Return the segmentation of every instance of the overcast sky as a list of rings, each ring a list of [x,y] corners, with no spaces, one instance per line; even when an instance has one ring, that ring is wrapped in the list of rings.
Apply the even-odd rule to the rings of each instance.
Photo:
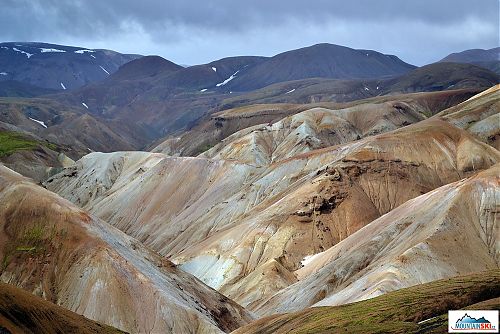
[[[156,54],[180,64],[198,64],[229,56],[242,55],[260,55],[271,56],[284,51],[318,43],[332,43],[357,48],[371,49],[399,56],[403,60],[417,65],[421,65],[439,60],[450,53],[472,48],[493,48],[499,45],[499,0],[266,0],[41,0],[0,0],[0,41],[37,41],[94,48],[105,48],[127,53]]]

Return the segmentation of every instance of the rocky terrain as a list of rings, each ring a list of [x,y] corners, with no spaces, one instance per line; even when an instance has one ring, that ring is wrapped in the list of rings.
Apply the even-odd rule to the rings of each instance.
[[[0,199],[3,204],[0,210],[1,243],[0,254],[2,261],[0,280],[22,288],[52,302],[89,318],[129,332],[166,332],[219,333],[237,328],[252,319],[251,315],[241,307],[203,284],[194,277],[179,270],[169,261],[151,252],[140,243],[54,194],[34,184],[27,179],[5,167],[0,168]]]
[[[479,270],[498,267],[497,230],[489,231],[484,237],[493,248],[485,248],[480,255],[473,239],[468,239],[471,250],[469,267],[451,254],[437,252],[430,245],[432,240],[454,240],[451,236],[429,233],[445,222],[437,219],[424,223],[437,214],[427,215],[437,202],[447,206],[434,208],[446,222],[446,214],[470,217],[471,212],[485,211],[484,220],[478,219],[474,225],[454,226],[454,235],[491,226],[497,216],[489,216],[498,195],[497,164],[500,160],[500,153],[468,131],[481,121],[496,123],[489,113],[498,113],[498,109],[478,108],[478,116],[464,129],[453,124],[450,116],[478,105],[498,103],[498,88],[429,118],[410,109],[378,108],[380,115],[372,110],[373,120],[362,118],[355,128],[345,126],[357,118],[351,109],[329,110],[314,108],[276,123],[258,137],[245,135],[223,148],[215,147],[197,158],[170,157],[155,153],[137,153],[90,154],[68,169],[46,181],[45,186],[81,206],[170,259],[214,288],[259,314],[307,307],[319,302],[340,303],[371,297],[394,289]],[[359,258],[359,254],[382,256],[376,247],[382,247],[389,253],[381,259],[391,273],[395,264],[388,260],[407,255],[421,268],[428,267],[427,260],[442,261],[435,270],[407,269],[412,273],[411,280],[397,279],[397,284],[386,280],[383,267],[374,260],[374,273],[369,272],[370,258]],[[314,148],[305,140],[297,140],[296,133],[300,127],[308,129],[312,144],[324,140],[309,124],[347,136],[339,143],[324,143],[323,148]],[[342,268],[329,254],[344,254],[340,260],[353,271],[353,278],[363,293],[359,295],[341,289],[344,283],[354,290]],[[388,132],[360,138],[380,120],[384,120]],[[333,287],[325,290],[319,267],[314,266],[325,255],[325,278]],[[470,211],[457,211],[452,204],[460,202],[471,202]],[[327,264],[339,268],[343,282],[337,282]],[[364,246],[357,238],[366,239],[372,253],[348,245]],[[386,244],[401,233],[395,249],[390,249]],[[373,230],[374,245],[368,240],[366,229]],[[411,220],[420,215],[415,203],[424,215],[412,226]],[[403,119],[413,119],[417,123],[406,127]],[[298,302],[301,290],[309,299]],[[358,131],[360,139],[349,137],[352,131]],[[285,148],[272,150],[269,142]],[[308,265],[315,274],[306,278]],[[294,129],[294,117],[302,123]],[[453,249],[449,241],[444,241],[447,249]],[[366,278],[357,271],[366,270]],[[457,241],[465,248],[465,240]],[[387,282],[378,287],[376,281]],[[363,283],[373,287],[365,290]],[[252,129],[260,135],[262,130]]]
[[[195,126],[178,137],[171,137],[153,147],[152,152],[162,152],[171,155],[189,156],[196,155],[218,144],[222,141],[228,142],[226,138],[241,130],[240,135],[250,131],[254,125],[262,129],[280,121],[287,116],[297,114],[315,108],[323,108],[331,110],[345,109],[346,113],[348,109],[358,113],[382,106],[382,114],[375,110],[376,116],[372,118],[379,121],[382,115],[391,112],[390,106],[394,107],[392,111],[403,116],[406,109],[410,108],[415,110],[423,116],[427,116],[455,105],[475,95],[481,91],[477,89],[466,89],[464,90],[454,90],[442,92],[403,94],[376,97],[343,103],[328,102],[293,104],[286,103],[260,104],[228,109],[213,114],[203,119]],[[410,117],[402,121],[407,125],[416,121]],[[388,129],[378,129],[384,132]],[[369,113],[367,119],[372,117]]]
[[[444,280],[440,280],[429,283],[407,288],[365,301],[334,307],[320,307],[310,308],[299,312],[272,316],[264,318],[233,332],[235,334],[260,333],[325,333],[338,332],[348,328],[350,333],[364,333],[368,331],[388,333],[443,333],[448,331],[447,314],[448,309],[489,310],[499,309],[500,303],[498,282],[500,273],[498,269]],[[456,291],[463,291],[459,295]],[[376,309],[378,312],[369,312]]]
[[[373,99],[374,104],[402,99],[401,93],[440,91],[437,95],[425,97],[407,97],[418,104],[427,103],[423,108],[435,112],[445,109],[498,82],[498,76],[494,73],[471,64],[439,63],[416,69],[394,57],[372,51],[356,50],[331,44],[321,44],[280,54],[270,58],[249,56],[224,58],[206,64],[184,67],[157,56],[140,57],[103,50],[95,50],[38,43],[4,43],[0,51],[7,55],[1,59],[31,80],[54,80],[51,76],[64,77],[71,76],[74,83],[64,89],[53,83],[48,84],[24,80],[22,76],[0,75],[0,94],[9,98],[0,98],[0,129],[37,142],[48,142],[37,151],[22,149],[0,159],[10,167],[41,182],[63,165],[57,157],[61,155],[76,160],[92,151],[109,152],[128,150],[152,150],[173,155],[194,156],[214,146],[237,131],[265,123],[275,123],[285,116],[316,107],[340,109],[356,105],[363,99]],[[245,87],[250,82],[258,86]],[[46,151],[47,145],[52,145],[51,151]],[[265,78],[260,84],[256,77]],[[323,146],[335,143],[325,142]]]
[[[271,57],[232,57],[186,68],[157,56],[144,56],[125,63],[125,55],[68,47],[56,51],[41,44],[24,43],[19,56],[49,64],[54,54],[76,54],[60,63],[80,64],[80,56],[91,62],[102,52],[118,65],[104,77],[80,78],[67,90],[36,88],[29,82],[4,81],[0,87],[9,97],[0,98],[0,283],[0,316],[0,332],[34,332],[47,325],[47,332],[58,332],[63,325],[81,332],[179,333],[326,332],[345,326],[359,333],[369,325],[381,332],[436,332],[444,328],[446,310],[451,307],[494,308],[498,303],[496,283],[500,266],[498,203],[500,199],[500,87],[497,74],[457,54],[457,63],[446,61],[415,68],[390,55],[325,44],[294,50]],[[378,307],[380,312],[364,312]]]

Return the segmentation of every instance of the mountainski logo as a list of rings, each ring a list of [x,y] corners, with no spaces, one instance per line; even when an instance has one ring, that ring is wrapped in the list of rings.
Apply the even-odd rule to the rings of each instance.
[[[490,311],[448,311],[448,327],[449,333],[498,333],[498,310]]]

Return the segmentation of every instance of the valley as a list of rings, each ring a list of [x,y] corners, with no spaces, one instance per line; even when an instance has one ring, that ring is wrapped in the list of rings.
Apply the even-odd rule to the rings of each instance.
[[[394,55],[324,43],[271,56],[236,56],[194,66],[181,66],[163,58],[41,43],[11,43],[0,43],[0,64],[11,73],[0,84],[0,333],[60,333],[69,328],[76,333],[334,333],[347,328],[354,333],[439,333],[446,329],[447,309],[498,309],[500,260],[500,83],[492,50],[470,50],[450,55],[439,62],[419,67],[406,63]]]

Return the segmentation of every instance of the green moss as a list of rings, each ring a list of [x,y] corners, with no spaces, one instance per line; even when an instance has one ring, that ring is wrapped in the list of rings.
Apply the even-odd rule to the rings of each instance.
[[[33,252],[37,250],[37,248],[33,246],[29,247],[31,246],[20,246],[16,248],[16,251]]]
[[[23,240],[28,243],[38,243],[43,240],[44,232],[44,228],[40,225],[36,225],[26,230]]]
[[[2,260],[2,270],[4,270],[9,264],[11,260],[12,256],[12,255],[8,253],[6,254],[5,254]]]
[[[0,132],[0,157],[9,155],[18,151],[23,150],[32,150],[36,148],[38,144],[36,141],[30,140],[24,138],[20,135],[15,133],[9,132]]]
[[[202,146],[198,149],[199,153],[202,153],[207,151],[215,146],[216,145],[206,144]]]
[[[53,143],[36,141],[26,138],[18,133],[5,131],[0,133],[0,157],[8,156],[16,152],[24,150],[33,150],[40,146],[44,146],[54,151],[58,150],[57,145]]]

